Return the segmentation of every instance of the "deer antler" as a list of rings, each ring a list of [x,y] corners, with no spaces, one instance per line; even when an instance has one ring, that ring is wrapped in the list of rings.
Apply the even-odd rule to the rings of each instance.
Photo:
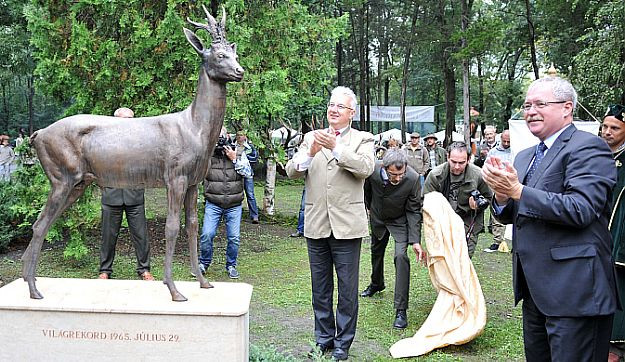
[[[199,23],[194,21],[187,17],[187,21],[198,29],[203,29],[209,32],[212,38],[212,42],[225,42],[225,32],[224,28],[225,22],[225,7],[223,12],[222,24],[218,24],[213,16],[211,16],[206,7],[203,4],[202,7],[205,13],[208,24]]]
[[[226,23],[226,15],[225,6],[222,6],[222,18],[220,22],[222,33],[225,40],[226,37],[225,29]]]

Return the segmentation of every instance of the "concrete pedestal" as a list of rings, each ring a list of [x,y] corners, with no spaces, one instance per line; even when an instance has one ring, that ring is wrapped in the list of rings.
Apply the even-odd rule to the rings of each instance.
[[[123,360],[148,361],[165,360],[228,361],[248,361],[249,351],[249,306],[253,286],[243,283],[212,283],[215,288],[201,289],[198,282],[176,282],[177,289],[190,300],[183,302],[173,302],[166,286],[159,282],[120,280],[102,280],[37,278],[37,287],[45,298],[40,300],[29,299],[28,284],[20,279],[0,288],[0,361],[102,361]]]

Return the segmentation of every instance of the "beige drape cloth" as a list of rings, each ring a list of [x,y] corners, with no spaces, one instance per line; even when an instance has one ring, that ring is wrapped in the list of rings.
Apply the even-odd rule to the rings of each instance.
[[[431,280],[438,293],[437,299],[427,319],[413,337],[400,340],[390,348],[391,355],[395,358],[418,356],[448,345],[460,345],[471,341],[483,331],[486,323],[486,310],[484,298],[476,272],[469,257],[462,219],[454,212],[446,199],[439,192],[430,192],[424,196],[423,211],[423,227],[428,254],[428,267]]]

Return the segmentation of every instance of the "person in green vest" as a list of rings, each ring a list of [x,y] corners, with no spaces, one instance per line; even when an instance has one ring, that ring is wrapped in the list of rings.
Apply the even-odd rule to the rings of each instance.
[[[609,228],[613,239],[613,257],[615,264],[615,274],[621,305],[625,307],[625,205],[624,201],[625,187],[625,107],[621,105],[610,105],[604,117],[601,129],[601,135],[612,151],[617,171],[617,182],[612,193],[612,202],[613,208],[609,224]],[[625,358],[625,312],[617,310],[614,317],[610,348],[609,361],[618,361]]]

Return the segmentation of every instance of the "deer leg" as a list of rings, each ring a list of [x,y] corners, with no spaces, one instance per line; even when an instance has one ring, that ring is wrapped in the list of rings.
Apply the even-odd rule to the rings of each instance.
[[[173,301],[186,301],[187,299],[177,289],[173,281],[171,268],[176,241],[180,228],[180,214],[183,200],[182,199],[187,187],[187,182],[186,178],[179,178],[167,185],[168,201],[168,214],[166,220],[165,234],[166,236],[166,252],[163,283],[169,288]]]
[[[197,205],[197,185],[191,185],[187,190],[184,201],[185,213],[185,230],[187,235],[191,261],[191,268],[200,283],[201,288],[211,288],[213,287],[199,270],[198,259],[198,251],[197,238],[198,228]]]
[[[23,268],[22,270],[23,278],[28,284],[31,299],[43,299],[42,295],[37,289],[35,283],[35,275],[43,241],[50,227],[63,212],[84,193],[85,187],[85,183],[81,183],[73,188],[69,185],[63,184],[53,186],[45,206],[37,220],[33,225],[33,237],[22,257],[23,263]]]

